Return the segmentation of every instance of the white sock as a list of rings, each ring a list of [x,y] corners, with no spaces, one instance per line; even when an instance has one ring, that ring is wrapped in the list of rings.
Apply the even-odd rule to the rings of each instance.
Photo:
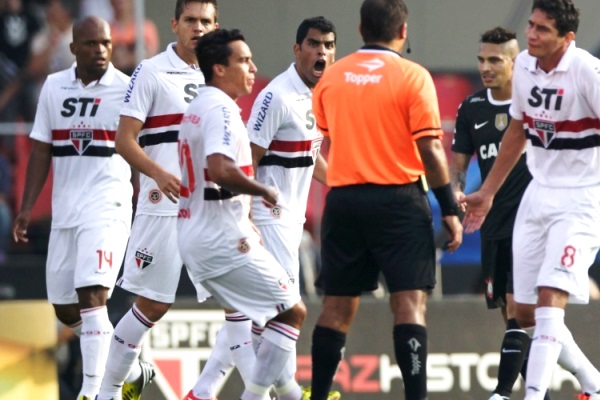
[[[531,345],[527,369],[526,388],[526,395],[525,400],[542,400],[549,386],[553,372],[562,348],[562,344],[566,327],[564,324],[564,310],[560,308],[550,307],[540,307],[535,310],[535,317],[536,325]]]
[[[80,345],[82,354],[83,374],[82,388],[78,396],[85,396],[93,399],[98,393],[103,377],[108,356],[110,343],[113,331],[113,327],[109,319],[106,306],[94,307],[96,308],[81,309],[80,314],[82,319],[81,328]]]
[[[277,321],[270,321],[267,325],[265,330],[262,336],[262,340],[258,351],[255,369],[251,385],[247,386],[241,397],[242,400],[258,400],[263,399],[268,392],[270,387],[277,379],[281,375],[282,371],[289,359],[291,353],[296,350],[296,344],[299,334],[299,330]]]
[[[225,326],[227,334],[230,353],[246,387],[251,383],[256,359],[256,355],[252,346],[251,327],[251,320],[242,313],[236,312],[234,313],[229,313],[225,315]]]
[[[302,397],[302,390],[301,388],[295,379],[296,367],[296,351],[292,351],[284,368],[279,377],[275,383],[275,390],[278,400],[296,400]]]
[[[99,393],[98,400],[110,399],[120,394],[124,382],[132,372],[138,362],[138,357],[141,351],[141,346],[146,335],[155,324],[142,314],[135,305],[121,319],[115,328],[114,337],[110,344],[110,358],[106,366],[106,371]]]
[[[600,389],[600,373],[592,364],[575,342],[571,333],[565,325],[565,332],[563,335],[563,346],[558,359],[558,363],[566,370],[572,373],[578,381],[581,387],[583,392],[590,393],[597,393]]]
[[[218,333],[216,339],[213,349],[197,381],[192,390],[193,395],[201,399],[209,399],[216,398],[218,391],[223,384],[225,378],[229,372],[234,366],[232,355],[228,345],[227,329],[221,328]]]

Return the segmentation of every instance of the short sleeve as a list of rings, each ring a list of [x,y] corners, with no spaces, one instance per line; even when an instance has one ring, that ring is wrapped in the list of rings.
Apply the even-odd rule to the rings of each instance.
[[[138,65],[131,77],[123,101],[123,107],[120,115],[132,117],[144,122],[150,112],[158,86],[158,75],[155,70],[155,67],[148,62],[144,61]]]
[[[250,117],[247,124],[247,128],[249,136],[251,142],[263,148],[268,149],[275,135],[285,120],[288,113],[287,107],[279,94],[265,88],[257,97],[253,105]]]
[[[472,155],[475,151],[470,133],[471,120],[468,114],[467,107],[468,100],[464,100],[459,107],[457,115],[453,140],[452,145],[452,152],[458,153]]]
[[[51,91],[49,87],[51,84],[49,77],[45,82],[41,90],[39,98],[36,112],[33,127],[30,136],[33,139],[46,143],[52,143],[52,133],[50,109],[50,93]]]

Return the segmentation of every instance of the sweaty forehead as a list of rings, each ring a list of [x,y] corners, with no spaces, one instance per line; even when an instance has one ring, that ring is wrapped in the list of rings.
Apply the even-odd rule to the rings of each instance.
[[[310,28],[304,40],[311,39],[323,42],[331,42],[335,41],[335,34],[332,32],[325,33],[315,28]]]
[[[198,2],[189,2],[184,5],[180,18],[188,17],[208,19],[215,20],[216,18],[216,9],[212,3]]]
[[[87,19],[74,26],[73,30],[74,40],[78,40],[80,41],[92,39],[101,39],[110,38],[110,29],[108,23],[102,20],[98,19]]]

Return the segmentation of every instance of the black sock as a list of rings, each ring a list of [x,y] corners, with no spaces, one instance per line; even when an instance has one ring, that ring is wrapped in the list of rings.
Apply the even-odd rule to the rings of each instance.
[[[530,345],[531,340],[529,336],[518,324],[515,319],[509,319],[507,325],[507,329],[504,336],[501,347],[500,361],[498,375],[498,384],[494,392],[502,396],[509,397],[512,393],[514,384],[517,379],[520,371],[525,378],[526,364],[526,360]]]
[[[400,324],[395,326],[393,332],[395,355],[403,377],[406,400],[420,400],[427,399],[427,374],[426,370],[427,356],[427,331],[425,327],[421,325],[411,324]]]
[[[326,400],[330,391],[335,373],[342,358],[343,349],[346,341],[346,334],[332,329],[323,327],[316,325],[312,337],[312,383],[311,400]]]

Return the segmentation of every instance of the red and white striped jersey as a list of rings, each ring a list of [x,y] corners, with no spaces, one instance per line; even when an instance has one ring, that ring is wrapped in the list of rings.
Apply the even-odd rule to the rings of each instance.
[[[148,156],[165,170],[178,177],[181,175],[177,157],[177,142],[181,119],[190,102],[196,97],[198,88],[204,85],[204,78],[199,69],[184,62],[174,51],[174,43],[167,45],[166,51],[140,63],[132,75],[124,100],[121,115],[132,117],[144,122],[142,129],[138,136],[138,142]],[[171,216],[177,215],[178,205],[173,203],[163,195],[155,181],[147,176],[140,173],[140,186],[136,214]]]
[[[180,251],[184,261],[190,258],[194,260],[193,264],[202,266],[201,281],[221,275],[250,261],[249,251],[254,246],[259,246],[260,239],[255,231],[249,218],[250,204],[250,196],[233,193],[212,182],[207,172],[207,157],[213,154],[221,154],[231,159],[249,177],[253,177],[252,158],[248,136],[237,105],[229,96],[219,89],[210,86],[200,89],[198,98],[191,103],[183,118],[180,133],[180,158],[182,175],[178,221],[178,236],[186,240],[180,240]]]
[[[127,223],[131,222],[132,203],[131,170],[126,161],[115,152],[115,139],[122,99],[129,78],[109,64],[108,69],[100,79],[85,86],[77,77],[75,63],[71,68],[49,75],[42,88],[32,131],[30,138],[52,145],[53,178],[52,201],[52,228],[68,228],[101,218],[121,219]]]
[[[265,185],[274,186],[279,190],[278,205],[271,209],[264,206],[261,198],[257,197],[253,199],[253,218],[256,223],[278,223],[282,222],[304,223],[309,190],[316,160],[323,138],[317,127],[312,111],[312,92],[301,79],[297,72],[294,63],[286,71],[276,77],[262,90],[255,100],[247,126],[248,133],[251,142],[267,150],[256,171],[256,179]]]
[[[515,61],[513,84],[513,98],[510,112],[512,117],[523,122],[527,140],[527,164],[534,179],[543,185],[554,187],[580,187],[600,184],[600,61],[585,50],[578,49],[573,41],[556,68],[548,73],[538,68],[537,59],[529,55],[527,51],[521,52]]]

